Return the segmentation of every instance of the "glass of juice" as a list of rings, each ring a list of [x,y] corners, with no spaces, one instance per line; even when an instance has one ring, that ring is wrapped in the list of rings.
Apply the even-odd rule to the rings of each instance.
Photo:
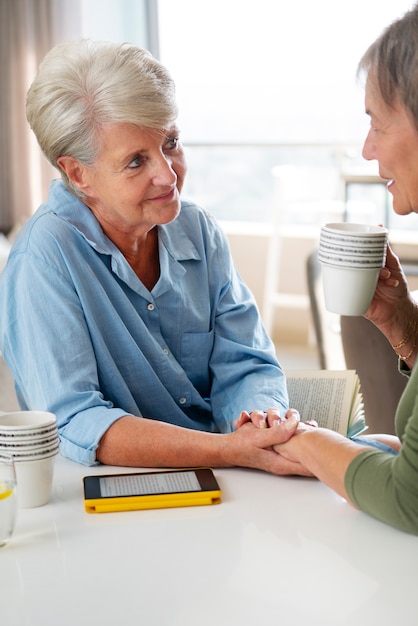
[[[16,488],[16,477],[13,457],[4,453],[0,452],[0,547],[5,546],[12,535],[14,529],[17,509]]]

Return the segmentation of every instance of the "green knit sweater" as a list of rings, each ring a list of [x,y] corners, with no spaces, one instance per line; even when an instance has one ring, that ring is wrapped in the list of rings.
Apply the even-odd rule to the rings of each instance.
[[[396,431],[402,443],[401,452],[395,456],[378,450],[372,449],[359,455],[350,463],[345,476],[345,487],[352,502],[361,510],[378,519],[404,531],[418,535],[418,364],[411,372],[404,371],[410,378],[397,408],[395,419]]]

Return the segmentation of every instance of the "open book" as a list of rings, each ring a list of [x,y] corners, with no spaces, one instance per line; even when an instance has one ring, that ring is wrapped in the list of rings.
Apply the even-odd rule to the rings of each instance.
[[[360,380],[355,370],[291,370],[286,372],[289,397],[289,406],[298,410],[302,421],[316,420],[319,426],[328,428],[349,437],[355,436],[368,428],[365,421],[363,398],[360,389]]]

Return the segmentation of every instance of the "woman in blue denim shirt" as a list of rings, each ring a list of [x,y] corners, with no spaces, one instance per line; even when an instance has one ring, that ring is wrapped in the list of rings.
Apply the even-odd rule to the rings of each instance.
[[[27,118],[47,159],[60,171],[62,180],[52,182],[48,199],[25,225],[10,254],[0,287],[0,348],[14,378],[19,401],[22,409],[44,409],[57,414],[62,454],[86,465],[101,463],[128,466],[248,466],[279,474],[307,472],[301,464],[289,462],[271,449],[297,428],[298,413],[289,411],[285,380],[252,296],[235,269],[225,237],[209,213],[179,198],[187,169],[175,119],[177,115],[173,82],[165,68],[146,51],[129,44],[82,42],[60,44],[46,56],[27,95]],[[273,428],[255,428],[259,423]],[[241,415],[238,430],[233,426]]]

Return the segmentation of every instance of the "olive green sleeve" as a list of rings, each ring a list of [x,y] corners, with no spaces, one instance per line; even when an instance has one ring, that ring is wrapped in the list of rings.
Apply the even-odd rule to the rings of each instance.
[[[400,453],[396,456],[376,450],[366,451],[358,456],[350,463],[345,476],[345,486],[350,499],[359,508],[372,516],[397,528],[418,535],[418,413],[416,402],[405,402],[404,407],[409,413]]]

